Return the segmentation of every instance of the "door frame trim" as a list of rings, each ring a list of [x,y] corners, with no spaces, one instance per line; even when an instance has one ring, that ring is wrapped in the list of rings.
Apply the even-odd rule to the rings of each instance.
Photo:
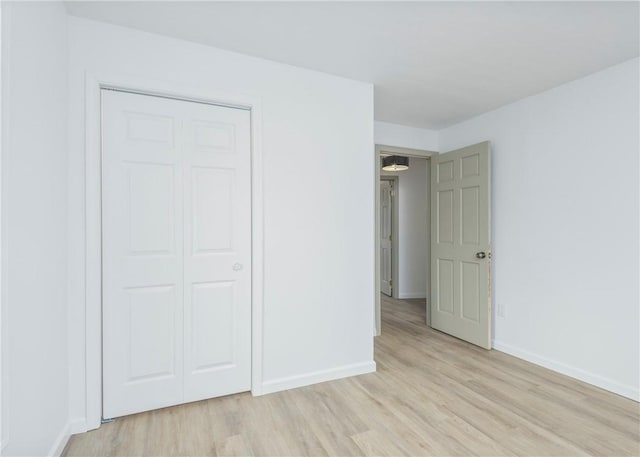
[[[393,283],[397,286],[398,282],[399,245],[398,247],[399,220],[398,195],[399,187],[399,176],[392,176],[380,175],[380,181],[391,181],[393,192],[391,196],[391,207],[392,205],[391,215],[392,221],[391,221],[392,243],[391,241],[392,257],[391,261],[392,263],[391,274]],[[397,293],[398,288],[392,285],[392,298],[398,298]]]
[[[379,208],[380,202],[380,189],[381,167],[380,158],[381,154],[388,153],[427,159],[427,179],[430,179],[430,167],[431,163],[430,158],[439,153],[434,151],[416,149],[392,146],[390,145],[376,144],[374,150],[375,163],[374,180],[375,189],[374,193],[375,223],[375,231],[374,254],[375,261],[374,276],[374,304],[375,308],[374,317],[374,335],[379,336],[381,332],[380,271],[379,239],[380,235],[380,212]],[[426,324],[430,327],[430,229],[427,232],[427,262],[426,269],[427,293],[426,308]],[[429,186],[427,186],[427,227],[430,227],[430,205]]]
[[[118,74],[85,73],[85,212],[84,217],[86,238],[85,243],[85,389],[86,430],[99,428],[102,417],[102,239],[101,195],[102,191],[101,166],[101,89],[114,89],[143,94],[245,109],[250,110],[251,154],[251,250],[252,264],[251,295],[251,391],[254,396],[263,395],[263,259],[264,253],[262,131],[262,103],[259,97],[216,92],[203,88]]]
[[[8,361],[9,355],[7,338],[8,332],[8,319],[7,280],[6,276],[8,271],[6,255],[8,243],[8,236],[5,198],[6,193],[3,177],[6,173],[6,160],[2,159],[10,148],[10,134],[11,130],[9,120],[10,86],[9,71],[12,65],[11,58],[11,13],[11,6],[6,4],[0,4],[0,63],[0,109],[0,258],[0,454],[1,456],[9,441],[9,429],[8,425],[9,413],[8,401],[9,397]]]

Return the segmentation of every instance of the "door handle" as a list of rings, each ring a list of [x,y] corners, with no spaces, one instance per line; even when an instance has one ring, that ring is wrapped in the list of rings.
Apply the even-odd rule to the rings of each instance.
[[[475,257],[479,259],[483,259],[486,258],[486,253],[482,251],[475,253]]]
[[[239,271],[243,269],[243,265],[239,263],[234,263],[232,267],[233,270],[235,271]]]

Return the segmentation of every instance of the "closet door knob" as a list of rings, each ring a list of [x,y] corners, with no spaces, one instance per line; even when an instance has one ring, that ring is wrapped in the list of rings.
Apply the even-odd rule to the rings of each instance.
[[[232,267],[233,270],[235,271],[239,271],[243,269],[243,265],[239,263],[234,263]]]

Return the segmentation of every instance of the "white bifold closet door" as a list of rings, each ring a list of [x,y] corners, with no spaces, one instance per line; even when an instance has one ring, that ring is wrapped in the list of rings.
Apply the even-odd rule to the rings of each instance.
[[[111,90],[102,90],[103,306],[103,417],[108,418],[249,390],[251,385],[251,268],[250,113],[246,110]]]

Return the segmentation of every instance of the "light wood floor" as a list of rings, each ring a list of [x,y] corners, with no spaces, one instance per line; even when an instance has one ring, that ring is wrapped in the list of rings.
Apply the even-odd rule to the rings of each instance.
[[[382,336],[376,338],[377,373],[310,386],[255,398],[246,393],[121,418],[94,431],[72,437],[65,452],[66,456],[121,455],[269,455],[273,456],[306,455],[366,456],[427,455],[451,456],[490,455],[531,455],[542,456],[605,455],[640,455],[639,404],[496,351],[486,351],[425,327],[423,304],[415,300],[397,301],[384,297]]]

